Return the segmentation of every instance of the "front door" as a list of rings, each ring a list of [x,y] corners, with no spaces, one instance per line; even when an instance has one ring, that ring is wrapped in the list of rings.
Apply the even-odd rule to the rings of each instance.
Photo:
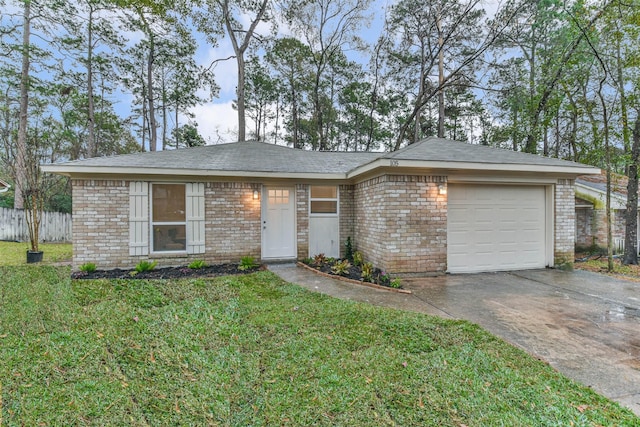
[[[295,189],[290,187],[265,187],[263,192],[262,213],[262,259],[292,259],[296,258],[296,248],[295,193]]]

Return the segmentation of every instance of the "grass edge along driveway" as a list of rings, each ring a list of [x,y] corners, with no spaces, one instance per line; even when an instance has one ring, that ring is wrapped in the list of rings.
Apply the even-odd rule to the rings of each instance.
[[[552,368],[468,322],[448,320],[335,299],[286,283],[270,272],[217,278],[168,281],[116,280],[71,281],[69,267],[0,267],[0,339],[1,425],[309,425],[566,426],[638,425],[640,421],[630,411],[557,373]]]

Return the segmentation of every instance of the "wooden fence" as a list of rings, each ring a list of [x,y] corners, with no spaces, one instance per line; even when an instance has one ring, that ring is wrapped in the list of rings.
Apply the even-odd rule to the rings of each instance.
[[[58,212],[43,212],[40,228],[40,238],[41,242],[71,242],[72,238],[72,215]],[[29,235],[24,210],[14,209],[0,208],[0,240],[25,242],[29,241]]]

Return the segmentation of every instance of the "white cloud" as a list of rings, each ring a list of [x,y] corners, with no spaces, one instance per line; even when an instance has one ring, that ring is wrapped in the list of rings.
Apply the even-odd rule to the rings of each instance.
[[[194,107],[191,112],[195,115],[194,121],[198,124],[198,131],[209,144],[232,142],[237,141],[237,112],[232,107],[232,101],[220,103],[212,103]]]
[[[236,98],[237,73],[237,63],[233,51],[231,47],[224,44],[222,46],[208,49],[199,61],[200,65],[208,68],[214,61],[218,61],[212,69],[214,73],[216,82],[220,88],[219,99],[223,101],[228,101]],[[231,58],[226,60],[221,60],[225,58]]]

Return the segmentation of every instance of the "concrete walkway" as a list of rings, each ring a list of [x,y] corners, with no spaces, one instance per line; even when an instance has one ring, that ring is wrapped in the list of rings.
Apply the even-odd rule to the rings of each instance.
[[[542,270],[414,278],[404,280],[404,287],[411,290],[413,294],[400,294],[361,286],[323,277],[291,264],[269,265],[269,269],[287,281],[298,284],[308,289],[336,297],[387,307],[418,312],[448,318],[466,319],[480,325],[494,334],[544,360],[568,377],[593,388],[597,392],[629,408],[640,417],[640,284],[584,271],[566,272],[555,270]]]

